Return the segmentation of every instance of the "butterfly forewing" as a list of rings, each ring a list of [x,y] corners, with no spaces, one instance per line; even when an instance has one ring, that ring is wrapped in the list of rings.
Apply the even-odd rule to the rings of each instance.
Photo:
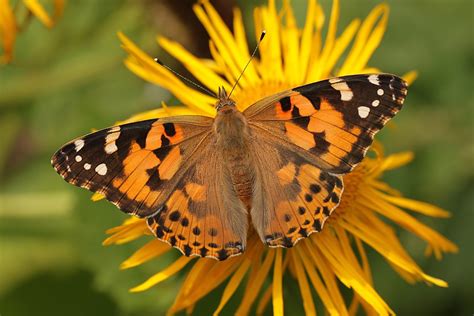
[[[210,130],[212,119],[196,116],[191,116],[173,120],[158,119],[142,121],[113,127],[96,132],[75,140],[63,146],[52,158],[52,165],[56,170],[66,181],[94,192],[101,193],[110,201],[126,212],[141,217],[145,217],[155,213],[166,200],[171,193],[176,183],[186,169],[186,160],[196,151],[200,141]]]
[[[324,170],[329,172],[341,174],[351,171],[363,158],[375,135],[401,108],[407,92],[406,83],[400,78],[393,75],[383,74],[372,74],[370,75],[356,75],[334,78],[288,90],[276,101],[271,97],[258,102],[244,112],[252,126],[259,130],[275,136],[284,141],[292,148]]]

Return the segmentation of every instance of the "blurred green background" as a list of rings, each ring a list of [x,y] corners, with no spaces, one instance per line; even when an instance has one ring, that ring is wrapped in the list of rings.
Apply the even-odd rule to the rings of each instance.
[[[178,71],[186,72],[158,48],[154,38],[159,33],[181,43],[198,56],[208,56],[206,34],[191,10],[192,1],[111,1],[78,0],[67,2],[64,16],[52,30],[47,30],[35,19],[18,38],[13,64],[0,67],[0,315],[161,315],[172,302],[182,277],[178,276],[144,293],[130,294],[127,290],[168,264],[176,255],[176,251],[163,260],[155,261],[134,269],[120,271],[119,266],[145,239],[125,245],[105,248],[101,245],[106,229],[121,223],[127,217],[105,201],[93,203],[88,192],[65,183],[50,166],[50,157],[62,144],[95,128],[106,127],[135,113],[154,108],[171,97],[165,90],[142,81],[121,64],[125,54],[120,48],[115,32],[122,30],[152,56],[159,56]],[[370,63],[388,72],[402,74],[414,69],[419,70],[419,77],[411,88],[405,108],[395,120],[394,128],[385,129],[380,136],[388,153],[410,150],[417,156],[412,164],[386,175],[386,180],[409,197],[430,202],[451,211],[454,217],[447,220],[421,219],[460,245],[460,254],[447,256],[440,262],[423,256],[424,243],[402,230],[400,236],[409,251],[427,273],[446,280],[450,286],[445,289],[418,284],[413,286],[403,282],[379,255],[370,252],[376,287],[392,308],[401,315],[466,315],[474,312],[474,292],[472,232],[474,227],[473,110],[473,2],[469,0],[406,1],[388,1],[391,8],[389,26],[382,43]],[[354,17],[364,18],[379,1],[342,1],[339,31]],[[232,3],[241,6],[246,20],[248,33],[253,35],[252,7],[263,1],[222,1],[213,2],[230,23]],[[302,311],[296,284],[287,287],[285,308],[289,311]],[[216,306],[222,292],[222,286],[197,306],[196,314],[207,314]],[[293,4],[301,27],[305,16],[306,1],[293,0]],[[330,1],[321,1],[327,15],[331,6]],[[226,312],[239,302],[234,298]]]

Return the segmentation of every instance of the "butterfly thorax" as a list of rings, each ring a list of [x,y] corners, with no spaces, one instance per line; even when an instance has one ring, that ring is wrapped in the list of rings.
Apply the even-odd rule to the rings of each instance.
[[[250,130],[248,126],[247,121],[243,114],[233,105],[226,105],[219,108],[214,123],[214,132],[216,136],[216,150],[218,150],[226,168],[230,174],[232,183],[236,192],[240,199],[249,210],[250,205],[254,176],[254,167],[251,160],[250,153]]]

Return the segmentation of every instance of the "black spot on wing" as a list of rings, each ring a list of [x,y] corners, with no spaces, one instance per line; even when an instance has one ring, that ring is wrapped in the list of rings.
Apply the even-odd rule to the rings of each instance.
[[[310,121],[310,117],[308,116],[301,116],[297,107],[294,107],[294,109],[292,112],[293,118],[294,116],[293,123],[302,128],[306,130],[308,127]]]
[[[181,220],[181,224],[183,227],[187,227],[189,224],[189,219],[187,217],[183,217]]]
[[[223,260],[227,259],[229,255],[228,254],[226,250],[225,249],[221,249],[217,252],[218,258],[218,260],[222,261]]]
[[[166,156],[168,155],[171,150],[171,147],[167,145],[169,145],[169,140],[163,135],[162,134],[162,147],[159,148],[154,150],[153,151],[153,152],[158,159],[160,159],[160,161],[163,161]],[[167,146],[165,147],[163,147],[163,146]]]
[[[200,253],[201,257],[206,257],[207,254],[209,250],[205,247],[201,247],[203,248],[200,248]]]
[[[315,231],[320,232],[322,228],[321,224],[319,220],[316,220],[313,224],[313,229],[314,227]]]
[[[287,112],[290,111],[292,106],[291,105],[290,97],[286,96],[288,97],[285,97],[280,100],[281,108],[283,112]]]
[[[175,125],[172,123],[164,123],[163,125],[165,132],[166,135],[171,137],[175,135],[176,133]]]
[[[185,244],[183,248],[184,253],[186,256],[190,256],[192,251],[192,248],[187,244]]]
[[[169,219],[174,222],[178,221],[180,219],[181,215],[182,214],[178,211],[174,211],[169,214]]]
[[[330,144],[326,139],[326,132],[324,131],[322,132],[313,132],[313,136],[316,144],[316,147],[310,150],[313,151],[319,155],[323,154],[327,152]]]
[[[195,227],[192,229],[192,233],[197,236],[199,236],[201,232],[202,231],[198,228],[200,227],[195,226],[197,227]]]
[[[149,178],[146,183],[147,186],[152,190],[157,190],[162,182],[162,181],[160,178],[159,171],[157,167],[152,167],[154,168],[147,169],[146,171],[149,177]]]

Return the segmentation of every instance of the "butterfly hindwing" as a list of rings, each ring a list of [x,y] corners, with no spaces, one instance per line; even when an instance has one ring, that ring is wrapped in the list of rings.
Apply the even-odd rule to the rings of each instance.
[[[176,119],[154,119],[121,125],[98,131],[77,139],[65,145],[53,155],[51,162],[54,168],[66,181],[94,192],[100,193],[125,212],[142,217],[148,216],[156,212],[160,205],[165,202],[176,184],[189,156],[194,153],[201,139],[211,131],[212,119],[196,116],[189,116]]]
[[[299,240],[321,230],[326,220],[339,203],[343,189],[342,176],[331,174],[306,161],[292,151],[286,144],[277,142],[268,134],[254,134],[253,150],[252,154],[256,168],[254,195],[252,199],[252,208],[250,212],[253,225],[264,243],[271,247],[291,247]]]
[[[248,223],[246,208],[239,199],[232,185],[228,169],[222,163],[223,159],[220,155],[221,151],[216,148],[215,141],[212,135],[202,142],[199,153],[199,157],[193,157],[189,167],[177,184],[173,192],[160,211],[152,217],[148,218],[148,225],[156,237],[181,250],[184,255],[191,256],[209,257],[221,260],[237,255],[243,252],[246,246]]]
[[[277,99],[273,96],[262,100],[247,109],[244,113],[248,119],[250,124],[259,130],[268,133],[289,144],[297,151],[305,151],[301,154],[322,169],[332,173],[341,174],[349,172],[363,159],[375,135],[401,108],[408,88],[402,78],[387,74],[369,74],[367,75],[354,75],[335,78],[314,83],[292,89],[279,94]]]

